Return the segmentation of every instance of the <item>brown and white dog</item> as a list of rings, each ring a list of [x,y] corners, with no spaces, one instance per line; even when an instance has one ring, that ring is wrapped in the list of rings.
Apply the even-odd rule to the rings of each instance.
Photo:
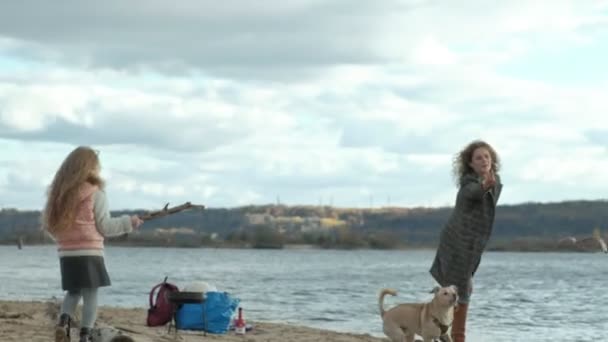
[[[134,339],[126,335],[121,331],[112,327],[102,327],[93,329],[90,339],[91,342],[134,342]]]
[[[384,308],[384,297],[388,294],[396,296],[396,291],[391,289],[383,289],[379,295],[379,306],[381,315],[383,322],[383,331],[389,337],[392,342],[414,342],[416,334],[421,336],[425,342],[430,342],[440,338],[443,341],[451,342],[450,330],[453,319],[454,309],[458,302],[457,288],[454,286],[436,287],[430,292],[434,294],[433,298],[430,302],[422,303],[402,303],[386,311]]]

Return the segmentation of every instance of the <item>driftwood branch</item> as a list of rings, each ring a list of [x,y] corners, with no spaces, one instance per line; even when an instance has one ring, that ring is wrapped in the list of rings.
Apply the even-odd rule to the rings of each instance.
[[[195,205],[190,202],[186,202],[186,203],[176,206],[169,208],[169,203],[166,204],[163,209],[155,211],[150,212],[139,217],[143,220],[146,221],[153,219],[170,215],[179,212],[190,209],[203,209],[206,207],[203,205]]]

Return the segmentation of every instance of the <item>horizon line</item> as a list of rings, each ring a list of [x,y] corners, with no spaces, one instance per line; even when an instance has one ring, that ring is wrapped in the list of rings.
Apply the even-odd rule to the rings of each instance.
[[[342,206],[330,205],[308,204],[296,204],[274,203],[262,203],[258,204],[252,203],[235,206],[206,206],[203,210],[212,209],[239,209],[247,207],[280,207],[293,208],[297,207],[320,208],[330,208],[342,210],[365,210],[416,209],[434,209],[439,210],[453,207],[455,205],[440,205],[434,206],[424,205],[402,206],[392,205],[382,206]],[[547,205],[568,203],[577,202],[608,202],[608,198],[599,198],[595,199],[567,199],[556,201],[526,201],[522,202],[498,204],[497,207],[509,207],[527,205]],[[0,208],[0,212],[7,211],[39,211],[43,210],[41,208],[35,209],[27,209],[9,206]],[[141,211],[156,210],[160,207],[154,209],[136,208],[129,208],[113,209],[109,211]]]

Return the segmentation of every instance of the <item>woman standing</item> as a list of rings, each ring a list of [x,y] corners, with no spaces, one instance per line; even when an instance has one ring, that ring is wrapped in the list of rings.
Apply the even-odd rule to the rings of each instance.
[[[482,254],[491,235],[495,214],[495,209],[502,187],[498,173],[500,166],[498,155],[492,147],[484,141],[477,140],[468,144],[455,158],[453,171],[459,186],[455,206],[451,216],[441,233],[438,249],[430,273],[441,286],[457,285],[459,294],[459,306],[455,313],[452,328],[452,337],[455,342],[465,342],[466,320],[469,300],[472,292],[472,279],[480,263]]]

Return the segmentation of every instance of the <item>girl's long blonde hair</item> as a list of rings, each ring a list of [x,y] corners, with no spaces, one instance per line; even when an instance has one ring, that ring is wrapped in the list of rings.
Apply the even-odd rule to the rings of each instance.
[[[474,172],[469,164],[472,160],[473,154],[477,148],[484,148],[488,150],[492,159],[492,164],[491,168],[495,175],[498,175],[501,165],[500,160],[498,155],[492,146],[483,140],[475,140],[471,142],[458,153],[456,155],[453,161],[453,170],[452,170],[455,182],[460,186],[461,185],[461,181],[464,175]]]
[[[42,222],[43,228],[53,234],[71,227],[76,214],[77,207],[80,201],[79,193],[82,185],[87,182],[93,185],[103,188],[104,183],[98,174],[100,164],[97,152],[89,147],[83,146],[79,146],[70,153],[63,162],[56,173],[47,193],[48,198],[42,216]]]

